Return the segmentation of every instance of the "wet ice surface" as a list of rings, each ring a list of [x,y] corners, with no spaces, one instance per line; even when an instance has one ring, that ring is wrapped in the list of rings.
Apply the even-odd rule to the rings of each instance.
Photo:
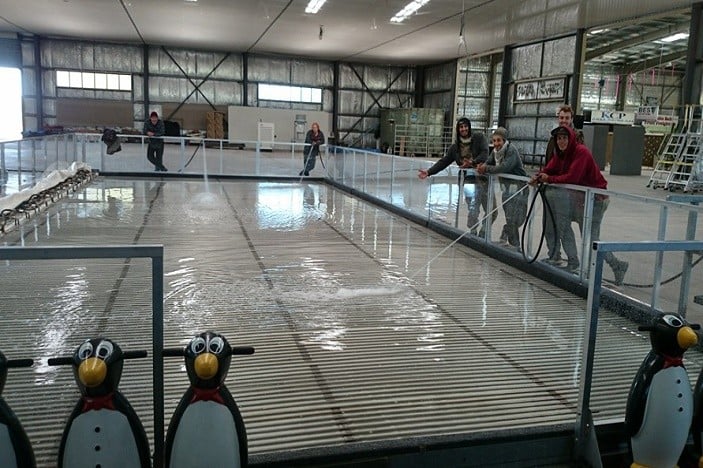
[[[5,238],[8,245],[83,245],[164,244],[164,323],[166,347],[183,346],[191,336],[208,328],[223,333],[233,345],[255,345],[256,355],[234,358],[227,382],[244,415],[252,453],[402,437],[467,432],[573,422],[576,412],[586,302],[459,245],[441,252],[451,241],[325,185],[245,181],[149,180],[107,179],[98,181]],[[45,362],[48,357],[70,353],[83,339],[97,334],[111,337],[126,349],[151,349],[150,262],[141,259],[117,259],[5,264],[2,268],[4,331],[15,337],[2,350]],[[600,322],[592,407],[597,419],[622,418],[629,385],[650,344],[625,320],[605,314]],[[11,375],[6,392],[8,400],[20,404],[17,388],[41,386],[41,391],[33,391],[34,411],[19,408],[31,431],[39,431],[41,420],[30,415],[49,413],[58,433],[38,446],[49,455],[58,443],[60,422],[75,402],[70,371],[38,364],[30,385],[26,373]],[[140,413],[151,436],[151,364],[149,359],[126,363],[121,388]],[[181,360],[166,360],[166,421],[188,383]],[[61,395],[50,408],[51,393]]]

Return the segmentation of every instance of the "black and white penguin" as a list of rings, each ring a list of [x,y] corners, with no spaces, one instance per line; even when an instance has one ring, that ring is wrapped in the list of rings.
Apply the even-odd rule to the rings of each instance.
[[[693,420],[691,426],[691,434],[693,439],[696,456],[698,457],[698,467],[703,468],[703,369],[700,370],[693,392],[694,406]]]
[[[698,339],[694,329],[701,328],[697,325],[690,325],[678,314],[662,314],[656,318],[653,325],[639,327],[639,331],[649,331],[652,348],[645,358],[638,371],[632,384],[628,398],[626,409],[625,425],[630,439],[630,448],[633,461],[631,467],[659,467],[664,468],[676,466],[687,441],[693,413],[693,398],[689,378],[683,364],[683,355],[686,350],[697,343]]]
[[[81,397],[69,418],[64,430],[60,446],[58,466],[68,468],[147,467],[151,466],[149,443],[144,429],[136,413],[127,400],[117,389],[122,374],[123,360],[147,356],[145,351],[123,352],[117,344],[106,338],[88,339],[80,345],[72,357],[49,359],[49,365],[72,365],[75,379],[81,394]]]
[[[0,467],[7,468],[34,468],[36,464],[32,448],[26,433],[15,414],[6,402],[1,396],[6,382],[9,368],[29,367],[33,365],[33,359],[24,359],[8,360],[2,352],[0,352]]]
[[[208,331],[195,336],[185,348],[163,350],[164,356],[184,356],[186,369],[191,384],[180,401],[169,423],[165,446],[165,464],[166,468],[219,467],[246,467],[248,458],[247,438],[244,423],[236,403],[224,382],[228,372],[232,354],[254,354],[254,347],[231,347],[223,335]]]

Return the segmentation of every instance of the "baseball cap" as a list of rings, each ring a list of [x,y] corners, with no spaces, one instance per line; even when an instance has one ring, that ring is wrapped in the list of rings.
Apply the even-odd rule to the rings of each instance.
[[[555,137],[560,134],[563,135],[570,136],[570,134],[569,130],[565,127],[560,126],[555,128],[551,131],[551,135]]]

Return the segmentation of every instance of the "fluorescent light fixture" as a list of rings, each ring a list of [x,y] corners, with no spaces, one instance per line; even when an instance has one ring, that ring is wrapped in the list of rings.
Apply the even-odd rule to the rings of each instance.
[[[669,43],[688,38],[689,37],[689,33],[685,33],[681,32],[663,38],[656,41],[657,42]]]
[[[588,34],[593,35],[601,34],[601,33],[609,31],[608,29],[594,29],[596,30],[589,31]]]
[[[321,8],[326,1],[327,0],[310,0],[307,6],[306,5],[305,13],[316,14]]]
[[[392,22],[400,23],[413,14],[423,6],[429,2],[429,0],[414,0],[409,3],[393,17],[389,20]]]

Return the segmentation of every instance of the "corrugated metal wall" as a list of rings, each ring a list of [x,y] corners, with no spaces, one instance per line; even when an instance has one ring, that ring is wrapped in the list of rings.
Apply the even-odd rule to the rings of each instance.
[[[561,38],[518,47],[511,49],[511,75],[507,78],[509,85],[506,125],[509,131],[511,143],[515,144],[524,159],[529,161],[545,154],[550,130],[556,125],[556,110],[559,104],[569,100],[568,92],[573,74],[576,51],[576,35]],[[563,98],[554,100],[536,100],[522,101],[515,99],[517,84],[546,77],[564,78],[568,79]]]
[[[376,137],[378,133],[380,108],[405,108],[414,106],[415,72],[414,68],[404,67],[371,65],[344,63],[339,66],[339,97],[338,106],[339,111],[338,126],[339,130],[338,141],[356,147],[376,148],[377,144]]]
[[[148,49],[148,99],[150,105],[179,104],[186,100],[179,112],[188,112],[189,105],[193,111],[202,112],[204,106],[214,105],[220,110],[229,105],[245,105],[269,108],[334,111],[334,63],[289,57],[264,56],[158,47],[100,43],[75,40],[43,40],[39,42],[41,64],[35,64],[35,40],[22,40],[22,54],[24,101],[24,128],[33,130],[39,126],[36,86],[36,70],[41,72],[43,124],[57,125],[57,101],[61,99],[87,99],[132,102],[134,127],[139,128],[145,119],[144,70],[144,51]],[[339,67],[338,124],[341,141],[350,146],[375,147],[380,108],[413,107],[416,81],[414,67],[406,67],[343,63]],[[58,88],[56,82],[56,70],[132,74],[132,92]],[[258,100],[258,83],[282,84],[322,89],[322,105]],[[429,91],[442,90],[433,97],[443,108],[450,109],[453,95],[449,73],[443,72],[431,80]],[[244,57],[248,76],[244,77]]]
[[[495,54],[478,57],[466,58],[460,60],[457,80],[456,119],[465,116],[471,120],[473,129],[484,130],[493,127],[497,120],[501,78],[502,54]]]

